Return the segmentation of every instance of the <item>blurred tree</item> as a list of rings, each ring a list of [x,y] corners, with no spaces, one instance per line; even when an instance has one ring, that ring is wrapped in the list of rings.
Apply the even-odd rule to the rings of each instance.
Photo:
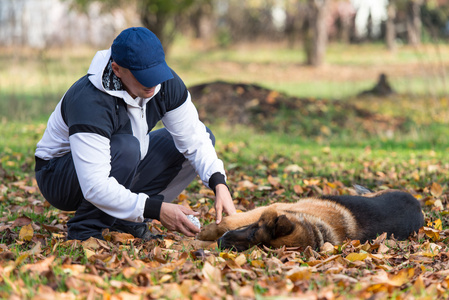
[[[421,33],[422,29],[421,10],[425,0],[389,0],[396,8],[395,21],[399,23],[404,23],[406,31],[406,36],[408,44],[415,46],[421,44]]]
[[[396,46],[396,32],[395,28],[396,10],[396,5],[394,0],[390,0],[387,9],[386,31],[385,36],[386,43],[388,50],[392,51],[395,50]]]
[[[304,24],[304,45],[306,56],[306,62],[308,65],[317,66],[321,65],[324,61],[328,39],[327,26],[327,19],[330,0],[307,0],[308,5],[307,8],[307,18]]]
[[[165,51],[167,52],[174,39],[175,35],[179,30],[177,26],[181,20],[181,17],[187,13],[194,3],[198,6],[202,3],[210,3],[211,0],[131,0],[133,1],[125,0],[74,0],[74,6],[83,11],[86,11],[93,2],[98,2],[102,3],[105,10],[110,10],[124,6],[128,6],[131,4],[136,6],[142,25],[146,27],[156,34],[160,39]]]
[[[425,26],[428,31],[433,39],[437,40],[440,38],[449,38],[449,4],[444,0],[428,0],[422,8],[422,16],[423,26]]]
[[[415,46],[421,44],[421,31],[422,27],[421,14],[421,7],[424,3],[424,0],[409,0],[407,4],[407,26],[408,44]]]
[[[143,25],[151,30],[159,37],[164,48],[167,51],[169,47],[173,42],[175,36],[178,30],[176,25],[180,21],[179,17],[194,3],[194,0],[138,0],[138,7],[140,14],[140,18]],[[110,0],[102,0],[105,1],[112,1]],[[202,0],[197,0],[198,2]]]
[[[194,37],[199,39],[202,38],[208,38],[209,32],[206,31],[210,28],[210,24],[205,24],[204,20],[208,20],[213,18],[213,0],[203,0],[201,1],[195,1],[190,10],[188,18],[191,25],[194,33]]]

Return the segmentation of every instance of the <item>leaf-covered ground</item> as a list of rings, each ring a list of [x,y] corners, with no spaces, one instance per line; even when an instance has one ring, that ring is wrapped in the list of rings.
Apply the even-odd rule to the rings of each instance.
[[[220,135],[216,147],[228,170],[228,180],[238,210],[244,211],[272,203],[297,201],[301,198],[327,194],[353,194],[352,183],[361,184],[375,190],[394,188],[408,191],[422,203],[426,224],[419,232],[404,242],[382,235],[370,243],[361,244],[357,241],[347,241],[342,245],[325,244],[321,249],[283,248],[279,249],[253,248],[241,253],[220,250],[215,243],[200,241],[167,231],[156,220],[148,225],[152,232],[163,235],[162,239],[145,242],[123,233],[104,232],[105,240],[66,241],[66,223],[74,213],[55,210],[41,197],[33,176],[33,148],[45,128],[44,124],[12,125],[3,123],[5,141],[0,142],[0,298],[21,299],[160,299],[251,299],[255,298],[352,299],[445,299],[449,297],[449,226],[447,218],[449,201],[448,179],[449,165],[444,155],[447,140],[441,140],[448,118],[443,109],[435,109],[436,114],[427,114],[427,102],[413,102],[405,97],[392,100],[367,99],[362,105],[326,100],[291,98],[276,92],[250,85],[216,83],[191,88],[202,117],[209,125],[224,117],[233,127],[218,132],[232,131],[233,140]],[[200,212],[200,221],[204,225],[214,221],[213,194],[196,179],[177,199],[179,203]],[[371,143],[363,144],[368,140],[390,141],[391,149]],[[247,140],[235,138],[244,129],[241,125],[251,128]],[[429,125],[420,139],[417,120]],[[379,110],[396,112],[396,116],[381,114]],[[406,134],[412,141],[398,142]],[[446,107],[447,100],[442,99],[440,108]],[[400,152],[405,144],[408,152]]]
[[[216,243],[198,241],[176,233],[166,232],[157,220],[149,224],[152,232],[165,235],[163,239],[146,242],[123,233],[105,232],[105,240],[66,241],[66,223],[72,213],[53,209],[41,198],[34,179],[30,176],[18,178],[12,173],[0,168],[0,202],[2,206],[0,221],[0,298],[21,299],[25,298],[42,299],[139,299],[143,298],[196,299],[251,299],[258,296],[297,297],[309,299],[371,298],[424,299],[447,298],[449,294],[449,250],[447,244],[449,232],[446,219],[449,192],[445,185],[435,182],[431,185],[407,190],[423,203],[427,225],[406,241],[398,241],[382,235],[370,243],[361,244],[357,241],[347,241],[342,245],[325,244],[321,249],[282,248],[278,249],[256,248],[240,253],[218,249]],[[304,166],[292,164],[288,158],[262,159],[254,168],[259,172],[250,174],[235,168],[229,172],[229,181],[233,183],[233,192],[238,210],[244,211],[259,205],[282,201],[297,201],[300,197],[327,194],[351,194],[354,190],[338,181],[330,181],[322,177],[304,178]],[[213,196],[197,182],[177,198],[180,203],[200,212],[203,225],[213,220]],[[413,182],[413,176],[405,176],[395,181],[392,174],[370,173],[371,166],[369,160],[360,176],[389,177],[381,188],[403,186],[405,181]],[[426,165],[422,162],[418,166],[428,172],[448,173],[449,165]],[[223,151],[236,150],[234,145],[223,145]]]

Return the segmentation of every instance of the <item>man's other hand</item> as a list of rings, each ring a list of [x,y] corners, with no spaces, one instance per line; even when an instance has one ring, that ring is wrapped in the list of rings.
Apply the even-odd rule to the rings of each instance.
[[[227,186],[223,184],[218,184],[215,189],[216,189],[215,209],[216,211],[216,224],[217,224],[221,223],[223,211],[224,212],[229,215],[232,215],[236,213],[236,210],[231,196],[229,190]]]

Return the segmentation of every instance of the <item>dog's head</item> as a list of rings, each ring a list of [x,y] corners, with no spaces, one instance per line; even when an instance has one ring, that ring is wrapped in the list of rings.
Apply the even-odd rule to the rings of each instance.
[[[258,221],[248,226],[227,232],[218,240],[218,244],[221,248],[228,249],[234,249],[238,251],[243,251],[255,245],[265,245],[269,247],[278,247],[284,243],[283,240],[288,240],[290,235],[295,231],[296,225],[285,215],[279,215],[275,209],[269,209],[263,213]]]

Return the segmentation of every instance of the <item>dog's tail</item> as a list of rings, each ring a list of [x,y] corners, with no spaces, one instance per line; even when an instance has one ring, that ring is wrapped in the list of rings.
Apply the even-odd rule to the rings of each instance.
[[[358,195],[363,195],[368,193],[372,193],[375,192],[363,186],[357,184],[353,184],[353,186]]]

